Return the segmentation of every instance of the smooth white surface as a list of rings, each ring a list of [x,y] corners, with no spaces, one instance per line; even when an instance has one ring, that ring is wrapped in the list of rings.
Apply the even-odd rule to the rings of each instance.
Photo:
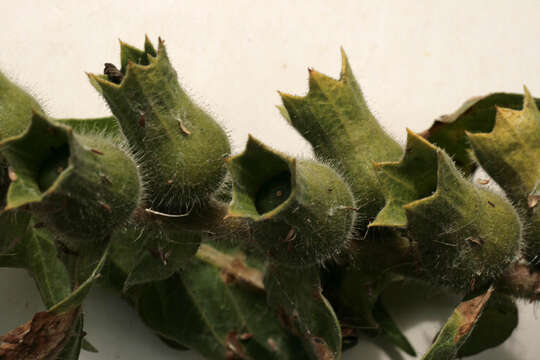
[[[142,46],[145,32],[154,41],[160,36],[165,39],[170,57],[180,76],[182,83],[229,130],[236,152],[241,149],[249,133],[280,150],[307,156],[311,154],[309,146],[280,116],[274,106],[280,102],[276,89],[299,95],[307,91],[307,67],[311,66],[329,75],[338,76],[340,65],[339,45],[344,46],[355,74],[374,113],[388,131],[403,143],[406,126],[418,132],[428,127],[434,118],[453,111],[469,97],[495,91],[521,92],[525,83],[534,95],[540,96],[540,51],[538,46],[540,1],[476,1],[202,1],[58,1],[0,0],[1,27],[0,36],[0,68],[39,97],[51,115],[58,117],[88,117],[109,114],[103,101],[89,84],[83,71],[102,72],[104,62],[119,62],[118,38],[137,46]],[[139,322],[132,309],[105,290],[95,289],[86,304],[88,339],[100,349],[99,355],[83,353],[80,359],[201,359],[195,353],[169,350]],[[414,299],[387,299],[396,318],[420,354],[426,349],[441,324],[451,312],[456,300],[440,295],[419,294]],[[0,269],[0,333],[30,318],[32,313],[41,308],[37,293],[28,277],[20,271]],[[533,305],[520,304],[520,324],[513,337],[501,347],[482,354],[473,359],[535,360],[540,358],[539,323],[535,318]],[[410,358],[392,351],[385,353],[365,338],[360,345],[345,354],[344,359],[394,360]]]

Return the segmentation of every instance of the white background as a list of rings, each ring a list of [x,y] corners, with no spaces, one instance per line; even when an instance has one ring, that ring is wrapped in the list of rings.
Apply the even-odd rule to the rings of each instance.
[[[271,1],[56,1],[0,0],[0,68],[41,99],[51,117],[88,117],[108,114],[107,107],[88,82],[84,71],[101,73],[105,61],[119,63],[119,39],[141,47],[146,33],[155,42],[160,35],[165,40],[170,57],[180,76],[182,85],[229,130],[236,153],[240,150],[249,133],[282,151],[309,156],[311,151],[308,145],[280,116],[274,106],[280,102],[276,89],[299,95],[307,92],[307,66],[337,77],[340,67],[339,46],[344,46],[355,74],[373,111],[386,129],[402,143],[405,138],[405,126],[419,132],[428,127],[434,118],[453,111],[469,97],[496,91],[521,92],[525,83],[534,95],[540,96],[540,2],[536,1]],[[139,322],[133,310],[106,290],[95,288],[86,304],[88,339],[100,350],[99,354],[82,353],[81,359],[201,359],[195,353],[169,350]],[[443,294],[418,291],[415,297],[397,299],[387,296],[392,311],[420,354],[426,349],[441,324],[449,315],[457,299]],[[40,301],[31,281],[24,272],[0,269],[0,333],[30,319],[32,313],[41,309]],[[523,302],[520,306],[520,324],[513,337],[502,346],[473,359],[534,360],[540,358],[540,320],[536,321],[533,306]],[[345,354],[344,359],[394,360],[410,358],[395,351],[381,351],[380,347],[362,337],[359,347]]]

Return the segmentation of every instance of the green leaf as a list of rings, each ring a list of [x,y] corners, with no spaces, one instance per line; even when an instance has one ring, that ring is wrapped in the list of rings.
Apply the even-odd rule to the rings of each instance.
[[[453,360],[457,358],[459,349],[464,345],[471,334],[494,290],[491,286],[488,290],[480,295],[467,299],[461,302],[441,330],[435,341],[426,354],[421,358],[424,360]]]
[[[49,310],[49,312],[54,313],[60,313],[68,311],[80,306],[88,294],[92,286],[95,282],[100,276],[100,272],[104,265],[108,257],[109,247],[107,246],[100,259],[90,276],[81,284],[74,289],[69,295],[62,298],[61,301],[56,302]]]
[[[143,238],[138,240],[142,245],[137,255],[136,261],[132,269],[130,270],[124,286],[124,292],[131,286],[148,282],[167,279],[186,265],[195,254],[200,245],[202,233],[198,232],[192,232],[168,227],[158,224],[147,224],[141,229]]]
[[[21,241],[25,238],[27,229],[29,225],[30,218],[29,214],[23,211],[0,211],[0,229],[3,229],[0,233],[0,267],[23,267],[25,263],[24,250],[24,241]]]
[[[78,134],[70,128],[50,120],[39,114],[35,113],[28,128],[25,133],[0,144],[0,149],[11,167],[13,180],[8,191],[6,209],[14,209],[27,205],[32,214],[53,230],[63,235],[62,239],[71,248],[78,248],[82,241],[100,241],[110,234],[114,228],[125,221],[131,214],[140,201],[141,181],[137,166],[129,154],[125,152],[121,145],[112,139],[94,134]]]
[[[262,274],[260,268],[247,265],[243,253],[232,250],[224,252],[205,244],[200,250],[204,253],[177,275],[163,281],[154,282],[141,286],[136,301],[138,311],[144,321],[162,337],[196,350],[209,359],[228,359],[236,356],[243,359],[306,359],[300,341],[282,329],[278,320],[267,306],[264,293],[260,287],[262,283]]]
[[[515,302],[512,297],[494,292],[488,302],[481,316],[466,342],[463,345],[458,352],[459,357],[471,356],[490,348],[496,347],[508,339],[518,324],[518,309]]]
[[[0,235],[0,245],[2,246],[0,254],[0,267],[18,267],[27,269],[35,281],[45,306],[49,308],[69,295],[71,291],[70,277],[65,266],[58,256],[53,234],[33,219],[27,213],[20,211],[5,211],[0,214],[0,227],[3,231]]]
[[[507,200],[493,193],[475,186],[461,175],[449,157],[441,150],[437,150],[437,183],[436,190],[432,195],[410,202],[404,206],[407,218],[407,229],[410,237],[417,241],[421,264],[427,275],[441,284],[459,289],[469,289],[498,277],[509,263],[515,259],[519,250],[521,235],[521,224],[516,211]]]
[[[150,64],[150,59],[157,56],[157,52],[149,39],[147,35],[145,37],[144,51],[136,48],[124,42],[120,41],[121,55],[121,72],[125,74],[126,73],[129,62],[142,65],[146,65]]]
[[[224,158],[230,154],[230,146],[226,133],[213,118],[200,107],[196,105],[178,83],[177,74],[170,63],[163,41],[159,41],[157,53],[147,39],[144,52],[121,42],[122,79],[119,83],[107,80],[106,77],[88,74],[92,85],[102,94],[116,118],[131,147],[137,150],[144,161],[139,164],[144,175],[151,208],[164,213],[177,214],[183,213],[207,199],[220,185],[226,173]]]
[[[327,268],[322,277],[324,285],[324,293],[336,312],[342,327],[358,330],[370,337],[384,336],[388,340],[409,354],[414,354],[414,350],[385,309],[380,298],[381,293],[393,282],[400,278],[387,271],[381,271],[381,263],[376,274],[371,274],[363,268],[357,268],[352,266],[334,265]],[[378,243],[371,246],[377,246],[382,243]]]
[[[287,329],[301,338],[305,349],[310,358],[314,360],[328,360],[341,358],[341,328],[335,313],[326,298],[322,295],[318,270],[316,267],[304,268],[300,273],[289,268],[271,265],[265,274],[264,281],[269,306],[282,318]]]
[[[29,125],[34,112],[38,112],[42,113],[41,107],[35,99],[22,89],[8,79],[5,75],[0,72],[0,144],[9,139],[20,135],[26,130]]]
[[[59,256],[53,233],[42,225],[44,223],[38,223],[27,214],[20,211],[7,211],[0,214],[0,225],[3,230],[8,230],[0,236],[0,243],[2,247],[0,254],[0,266],[19,267],[27,269],[35,281],[44,303],[51,313],[58,313],[67,311],[80,306],[89,291],[91,286],[97,279],[107,257],[108,251],[102,252],[100,261],[95,266],[92,273],[82,284],[72,291],[72,279],[82,276],[74,272],[70,273]],[[78,259],[83,255],[76,255]],[[86,253],[84,257],[90,256]]]
[[[339,175],[329,166],[312,160],[295,159],[272,149],[250,136],[244,152],[228,159],[227,163],[233,180],[233,198],[229,206],[227,217],[246,219],[251,225],[254,240],[272,260],[288,266],[307,267],[325,262],[340,252],[346,245],[352,233],[355,216],[354,199],[349,187]]]
[[[65,266],[58,257],[57,249],[55,245],[53,234],[48,230],[44,228],[36,229],[36,224],[34,220],[31,220],[24,238],[21,240],[21,244],[24,248],[25,266],[30,272],[36,283],[41,295],[43,301],[47,308],[50,308],[69,296],[71,292],[70,277]]]
[[[525,96],[523,102],[523,108],[519,110],[504,108],[498,108],[494,129],[489,133],[467,134],[476,158],[480,164],[486,171],[503,189],[516,206],[525,214],[528,229],[525,233],[526,253],[530,260],[540,255],[540,213],[537,209],[540,197],[538,192],[540,181],[540,163],[536,160],[540,158],[540,114],[536,102],[525,87]]]
[[[56,357],[56,359],[61,360],[78,360],[84,342],[84,338],[85,334],[83,328],[83,316],[82,311],[78,316],[73,325],[68,339],[64,343],[62,351]]]
[[[373,336],[377,334],[378,325],[373,316],[373,308],[379,296],[391,279],[388,272],[384,274],[376,276],[367,275],[362,269],[358,269],[350,265],[345,265],[339,266],[333,263],[323,272],[321,280],[323,281],[325,297],[329,300],[339,319],[341,324],[350,328],[356,328],[363,331],[368,335]]]
[[[384,194],[386,201],[386,205],[379,213],[376,218],[369,226],[372,227],[394,227],[405,228],[407,224],[407,220],[405,212],[404,205],[415,200],[431,195],[435,190],[437,178],[437,148],[409,130],[407,130],[407,143],[405,152],[400,162],[393,162],[375,163],[373,164],[381,185],[381,189]]]
[[[56,122],[71,127],[76,132],[83,134],[91,133],[123,139],[123,135],[119,126],[116,118],[112,116],[107,117],[93,118],[72,118],[52,119]]]
[[[384,205],[384,198],[379,188],[378,181],[372,165],[372,161],[397,161],[402,153],[402,149],[379,125],[369,109],[353,74],[344,51],[342,49],[342,66],[340,79],[336,80],[311,69],[309,73],[309,92],[303,97],[284,94],[280,94],[287,114],[285,117],[289,122],[304,138],[310,142],[318,159],[335,163],[344,174],[356,198],[362,205],[362,217],[358,220],[362,227],[366,225]],[[279,108],[282,113],[285,109]]]
[[[509,93],[494,93],[484,96],[471,98],[464,103],[457,111],[452,114],[442,116],[434,122],[432,126],[422,134],[426,139],[443,149],[454,159],[458,168],[466,175],[472,174],[476,168],[476,165],[469,153],[471,147],[465,132],[479,133],[484,132],[490,132],[493,128],[495,121],[496,107],[503,107],[515,109],[519,108],[523,101],[522,95]],[[536,100],[539,104],[540,100]]]
[[[387,311],[380,297],[379,297],[373,308],[373,316],[375,320],[379,325],[383,335],[395,345],[411,356],[416,356],[416,352],[406,337],[401,331],[390,315]]]

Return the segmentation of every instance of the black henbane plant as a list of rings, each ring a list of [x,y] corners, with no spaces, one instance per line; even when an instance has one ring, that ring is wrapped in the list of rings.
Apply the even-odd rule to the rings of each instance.
[[[370,112],[344,53],[340,80],[336,80],[310,69],[308,94],[303,97],[281,94],[283,105],[279,108],[287,121],[312,144],[316,160],[298,159],[277,151],[250,136],[244,151],[231,157],[227,135],[214,119],[190,99],[178,82],[161,39],[156,50],[147,38],[142,51],[121,42],[120,67],[107,62],[103,75],[88,74],[89,79],[108,104],[114,116],[94,119],[54,119],[29,95],[0,73],[0,266],[26,268],[34,278],[47,310],[0,338],[0,359],[77,359],[81,349],[97,351],[84,339],[82,302],[93,284],[98,280],[114,288],[135,307],[145,323],[167,344],[179,349],[192,348],[210,359],[339,359],[343,349],[352,346],[360,333],[383,337],[411,355],[416,353],[386,310],[380,295],[395,283],[412,280],[455,291],[464,297],[422,358],[441,360],[472,355],[506,341],[518,323],[515,298],[535,300],[540,291],[540,210],[540,111],[527,89],[524,95],[498,93],[467,101],[455,114],[443,117],[421,135],[409,131],[405,149],[384,132]],[[486,190],[487,180],[471,181],[473,172],[480,165],[503,190],[504,194]]]

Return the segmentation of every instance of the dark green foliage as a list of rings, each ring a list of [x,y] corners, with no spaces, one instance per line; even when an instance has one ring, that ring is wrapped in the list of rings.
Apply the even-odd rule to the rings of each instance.
[[[540,293],[540,274],[537,263],[540,252],[540,166],[540,112],[527,89],[520,111],[521,95],[498,93],[469,100],[456,113],[443,117],[421,136],[409,131],[405,150],[384,132],[370,111],[344,53],[339,81],[310,69],[308,94],[303,97],[281,94],[284,106],[278,107],[287,121],[312,145],[317,160],[295,158],[276,151],[250,136],[244,151],[232,157],[226,131],[187,95],[178,81],[161,38],[156,50],[147,37],[142,50],[120,42],[120,67],[106,62],[103,75],[89,75],[90,81],[107,102],[114,116],[86,119],[49,117],[32,97],[0,73],[0,267],[26,268],[34,279],[47,310],[0,339],[0,359],[78,359],[81,350],[98,351],[84,339],[82,303],[97,280],[121,294],[164,343],[178,350],[193,349],[210,359],[285,359],[340,360],[343,350],[355,345],[358,336],[380,337],[412,356],[417,354],[382,302],[381,295],[394,283],[415,280],[436,288],[450,288],[464,296],[422,359],[450,360],[475,354],[504,342],[518,324],[515,297],[536,300]],[[469,179],[479,163],[506,194],[492,193]]]

